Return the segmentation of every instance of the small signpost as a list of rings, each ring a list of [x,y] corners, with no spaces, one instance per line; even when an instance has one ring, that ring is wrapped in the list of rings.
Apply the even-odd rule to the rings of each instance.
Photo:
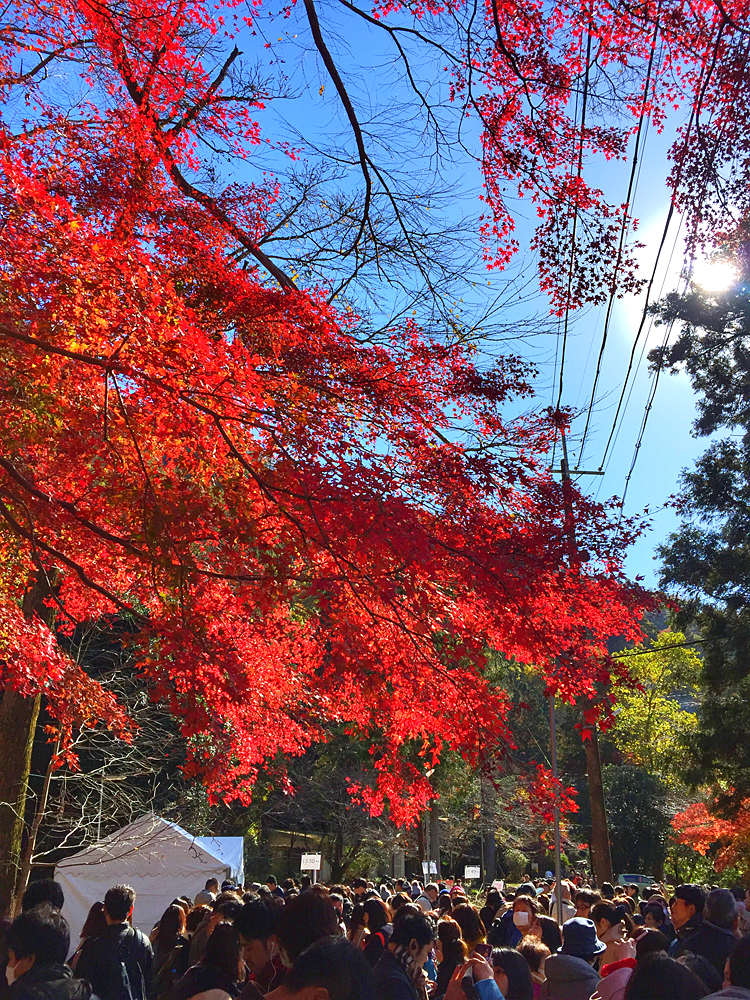
[[[321,854],[302,854],[301,858],[300,867],[302,871],[308,871],[312,873],[312,879],[313,883],[317,883],[317,874],[320,870],[321,866]]]
[[[428,861],[422,861],[421,864],[423,875],[423,876],[427,877],[429,873],[429,865]]]
[[[437,862],[433,860],[429,862],[429,873],[436,875],[438,874]]]
[[[464,872],[464,878],[468,880],[477,880],[481,878],[481,870],[480,866],[472,866],[466,865]]]

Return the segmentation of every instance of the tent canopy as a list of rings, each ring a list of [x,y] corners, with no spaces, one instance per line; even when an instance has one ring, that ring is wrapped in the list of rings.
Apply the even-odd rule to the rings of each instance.
[[[148,934],[172,900],[181,895],[193,897],[203,888],[208,878],[215,877],[220,881],[229,878],[241,883],[243,879],[243,837],[195,837],[175,824],[149,813],[100,841],[65,859],[57,865],[56,877],[66,895],[63,913],[70,923],[72,940],[76,941],[92,904],[103,900],[107,889],[118,884],[129,884],[136,892],[133,925]]]

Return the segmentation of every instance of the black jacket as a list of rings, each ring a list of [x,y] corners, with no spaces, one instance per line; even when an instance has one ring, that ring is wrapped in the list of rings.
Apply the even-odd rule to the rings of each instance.
[[[704,920],[701,927],[694,935],[682,940],[679,953],[691,952],[704,957],[717,969],[719,975],[723,978],[726,961],[737,940],[731,930],[722,929]]]
[[[4,994],[7,1000],[91,1000],[91,987],[87,982],[74,977],[73,973],[67,965],[53,964],[46,966],[34,966],[12,983]]]
[[[387,948],[381,957],[375,965],[373,971],[375,1000],[419,1000],[419,994],[415,986],[400,963]]]
[[[171,1000],[186,1000],[198,994],[217,989],[227,993],[232,997],[236,997],[239,991],[237,984],[229,980],[219,970],[198,964],[190,968],[174,987]]]
[[[83,950],[76,968],[76,975],[90,983],[94,994],[101,1000],[124,1000],[122,966],[124,957],[129,968],[142,974],[145,991],[145,1000],[154,1000],[153,955],[151,943],[143,933],[126,923],[109,925],[89,948]],[[129,975],[130,980],[137,977]]]

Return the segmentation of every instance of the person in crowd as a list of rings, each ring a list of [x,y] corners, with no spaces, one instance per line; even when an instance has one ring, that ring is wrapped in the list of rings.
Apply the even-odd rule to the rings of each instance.
[[[708,1000],[717,1000],[717,998],[727,998],[727,1000],[750,1000],[750,937],[743,937],[734,947],[726,963],[722,989],[711,994]]]
[[[72,970],[64,964],[70,948],[70,932],[67,922],[58,909],[48,902],[42,902],[29,909],[16,918],[7,930],[6,943],[8,957],[6,969],[8,988],[5,993],[6,1000],[90,1000],[91,986],[79,978],[74,978]]]
[[[525,959],[516,949],[498,948],[492,950],[491,963],[493,967],[495,980],[505,1000],[533,1000],[533,983],[529,966]]]
[[[551,902],[549,912],[550,917],[560,925],[577,914],[575,905],[572,901],[572,884],[566,880],[561,880],[562,912],[562,916],[558,915],[557,910],[557,898],[556,887],[553,885],[551,889]]]
[[[30,882],[22,896],[22,912],[26,912],[42,903],[48,903],[57,910],[62,910],[64,903],[64,895],[62,887],[50,877]]]
[[[492,887],[487,893],[485,905],[480,910],[480,919],[481,919],[486,931],[489,931],[497,914],[504,906],[504,900],[498,889]]]
[[[451,914],[452,919],[458,923],[461,929],[461,935],[468,951],[469,957],[473,957],[476,953],[477,946],[485,943],[486,934],[477,909],[471,904],[467,902],[453,907]]]
[[[202,958],[209,938],[217,926],[224,922],[232,922],[241,910],[242,904],[233,892],[225,892],[219,894],[211,905],[210,910],[196,930],[190,941],[189,964],[194,965],[198,964]]]
[[[188,968],[190,943],[185,933],[186,923],[185,911],[178,905],[171,904],[160,919],[156,939],[151,941],[154,953],[154,990],[158,1000],[162,1000],[170,996],[174,984],[182,978]]]
[[[644,909],[642,914],[645,927],[657,930],[668,937],[668,926],[665,912],[661,905],[654,903],[652,904],[647,904]]]
[[[104,914],[107,927],[97,939],[96,947],[85,950],[78,961],[76,974],[90,983],[93,992],[99,1000],[152,1000],[154,995],[153,984],[153,952],[150,940],[139,930],[129,925],[136,898],[136,892],[128,885],[117,885],[107,891],[104,901]]]
[[[339,935],[338,916],[329,898],[311,892],[301,894],[288,902],[280,912],[276,928],[276,933],[281,961],[287,969],[291,968],[299,955],[314,942],[325,937],[335,937]]]
[[[701,1000],[708,995],[708,990],[700,978],[687,968],[665,954],[658,953],[649,956],[637,965],[630,978],[625,993],[625,1000]]]
[[[723,985],[723,974],[720,975],[716,968],[703,956],[690,952],[686,952],[676,960],[689,969],[702,980],[710,994],[719,991]]]
[[[361,878],[355,878],[352,883],[352,892],[355,898],[355,902],[362,902],[367,889],[367,883],[365,879]]]
[[[531,935],[541,939],[553,954],[560,948],[562,942],[559,925],[550,917],[543,915],[537,899],[529,896],[517,896],[513,903],[512,912],[512,918],[515,928],[520,932],[521,938]],[[512,945],[518,943],[512,941]]]
[[[675,933],[675,937],[672,942],[669,951],[670,956],[676,956],[682,942],[697,933],[702,924],[702,917],[706,896],[704,891],[698,884],[682,884],[676,889],[670,904],[670,914]]]
[[[353,946],[361,949],[364,945],[368,933],[365,921],[365,914],[364,903],[359,902],[354,905],[348,927],[347,936],[349,941]]]
[[[619,944],[632,933],[634,926],[628,910],[623,904],[615,905],[611,902],[603,900],[591,909],[590,917],[596,926],[598,939],[605,944],[606,950],[600,955],[599,968],[619,960],[622,956]]]
[[[219,892],[219,883],[217,878],[211,877],[206,881],[204,889],[199,892],[195,898],[195,905],[211,905],[216,898]]]
[[[522,937],[521,933],[515,925],[513,919],[514,915],[512,906],[509,906],[500,916],[496,917],[488,931],[487,938],[488,943],[494,947],[517,946]],[[536,890],[533,884],[527,882],[518,886],[514,893],[514,900],[525,895],[536,899]]]
[[[532,979],[534,1000],[540,1000],[542,988],[546,978],[545,969],[546,960],[550,955],[550,949],[539,939],[528,936],[521,941],[517,947],[518,952],[523,956],[529,967]]]
[[[609,882],[606,881],[602,883],[601,890],[601,894],[604,899],[610,901],[614,899],[615,893],[614,886]]]
[[[278,943],[276,937],[276,927],[280,913],[278,908],[267,903],[259,897],[254,897],[244,904],[234,923],[239,935],[242,953],[249,975],[239,1000],[257,1000],[281,985],[285,978],[286,970],[280,958]]]
[[[439,893],[434,909],[438,917],[449,916],[451,912],[453,904],[452,897],[447,889],[443,889]]]
[[[653,953],[665,953],[669,942],[665,936],[656,930],[643,928],[634,932],[633,938],[622,942],[619,949],[619,960],[601,967],[601,978],[596,991],[590,1000],[624,1000],[627,985],[637,964]]]
[[[468,950],[462,937],[460,925],[451,918],[445,918],[438,921],[435,948],[438,971],[433,996],[437,998],[444,996],[451,979],[456,969],[464,964],[468,956]]]
[[[75,971],[81,955],[86,949],[91,947],[94,941],[103,933],[107,926],[103,902],[97,901],[92,905],[82,928],[78,948],[68,963],[71,969]]]
[[[239,936],[236,928],[231,923],[221,923],[214,930],[208,939],[203,957],[199,963],[189,968],[183,977],[175,984],[172,996],[174,1000],[230,1000],[238,995],[239,990],[238,983],[242,977],[243,966]]]
[[[423,967],[433,946],[435,937],[434,925],[426,915],[421,913],[408,913],[394,920],[393,931],[388,945],[373,970],[376,1000],[426,1000],[427,994],[426,977]]]
[[[432,910],[437,899],[439,891],[438,886],[434,883],[428,883],[425,887],[415,901],[420,906],[423,911],[428,912]]]
[[[299,957],[290,971],[285,983],[270,994],[271,1000],[374,1000],[373,975],[360,951],[342,938],[324,938],[307,948]]]
[[[371,968],[376,964],[388,943],[392,932],[392,914],[386,903],[375,895],[364,903],[364,921],[369,933],[363,951],[364,956]]]
[[[211,915],[211,907],[205,904],[201,904],[193,907],[186,917],[186,922],[185,933],[190,941],[193,936],[203,921],[205,917]]]
[[[574,898],[575,916],[589,919],[591,908],[599,902],[603,899],[599,893],[591,889],[580,889],[575,892]]]
[[[269,875],[266,880],[265,884],[271,894],[277,896],[283,900],[285,896],[284,890],[278,884],[274,875]]]
[[[546,960],[545,967],[546,978],[541,991],[542,1000],[588,1000],[596,988],[600,977],[593,967],[598,955],[606,950],[606,945],[598,939],[594,922],[588,919],[575,917],[566,922],[562,929],[563,942],[557,954],[553,954]]]
[[[688,951],[704,956],[716,969],[723,976],[727,959],[736,941],[734,933],[737,917],[737,902],[729,889],[717,888],[708,893],[703,909],[703,919],[700,927],[695,934],[682,939],[678,954]]]
[[[638,885],[634,883],[629,883],[625,888],[625,894],[630,898],[637,902],[639,895],[639,889]]]

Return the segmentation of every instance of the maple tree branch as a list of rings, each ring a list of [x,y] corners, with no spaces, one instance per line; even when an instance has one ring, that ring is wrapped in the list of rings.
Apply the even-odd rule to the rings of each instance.
[[[358,233],[348,253],[358,246],[368,222],[372,192],[372,181],[369,170],[370,163],[365,146],[362,130],[350,98],[333,59],[323,37],[313,0],[303,0],[314,41],[338,93],[343,105],[353,131],[357,147],[360,165],[365,181],[365,201]]]
[[[15,533],[26,540],[35,547],[41,549],[75,572],[83,584],[99,593],[121,610],[133,613],[135,610],[106,588],[92,580],[85,570],[81,565],[52,546],[41,540],[33,530],[25,529],[13,516],[11,512],[4,502],[0,499],[0,514]]]
[[[170,138],[176,135],[199,115],[202,110],[210,103],[211,99],[223,82],[233,62],[243,53],[235,46],[216,77],[211,83],[203,97],[195,103],[191,109],[184,115],[182,119],[164,133]]]

